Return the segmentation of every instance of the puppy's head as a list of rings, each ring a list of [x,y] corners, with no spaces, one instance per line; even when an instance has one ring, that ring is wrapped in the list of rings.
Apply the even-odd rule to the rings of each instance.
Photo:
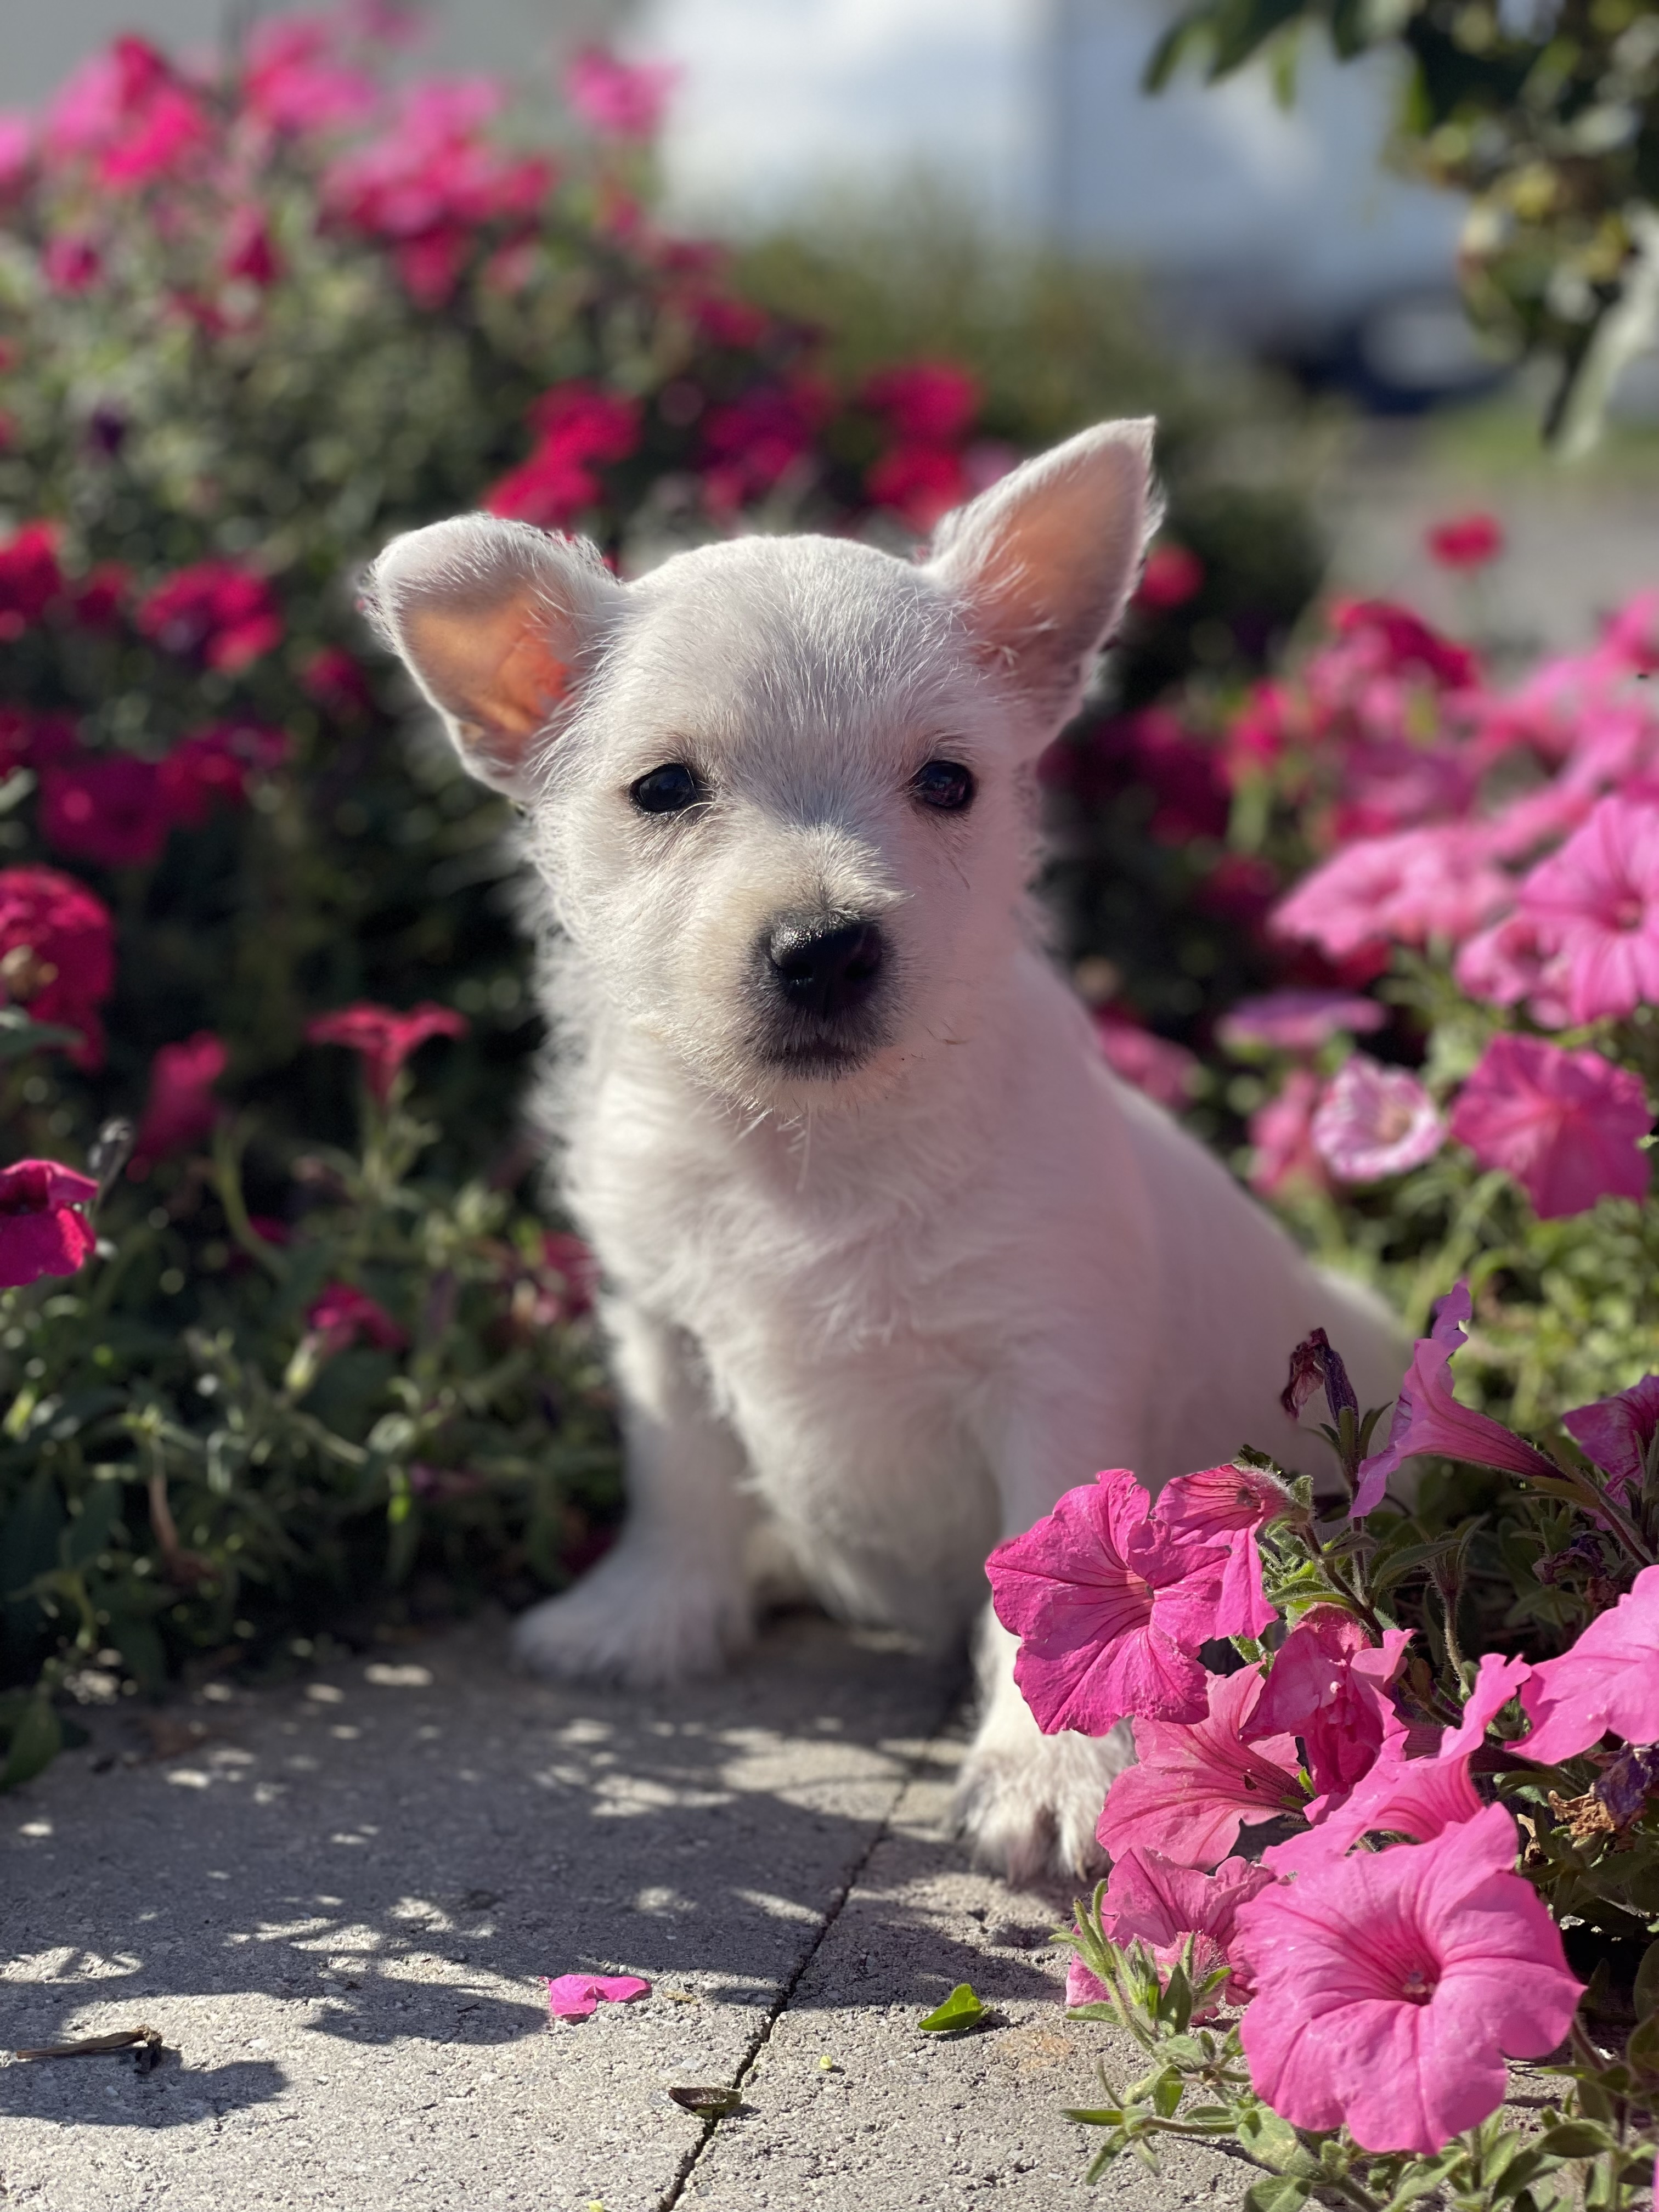
[[[658,1038],[710,1085],[749,1104],[787,1111],[868,1097],[921,1058],[964,1037],[1006,968],[1033,857],[1029,766],[1075,708],[1094,655],[1116,627],[1150,527],[1150,422],[1097,428],[1023,467],[945,520],[920,566],[844,539],[754,537],[681,554],[633,584],[614,580],[592,547],[485,516],[464,517],[398,538],[375,564],[368,599],[384,634],[407,662],[474,772],[520,800],[560,923],[586,953],[620,1016]]]

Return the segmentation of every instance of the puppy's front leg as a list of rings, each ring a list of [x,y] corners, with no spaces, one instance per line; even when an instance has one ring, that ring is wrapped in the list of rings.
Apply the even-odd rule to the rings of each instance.
[[[607,1301],[603,1315],[611,1342],[613,1370],[623,1394],[629,1516],[618,1544],[571,1591],[532,1608],[515,1625],[514,1644],[518,1658],[534,1672],[564,1679],[611,1680],[645,1688],[713,1671],[750,1639],[754,1623],[743,1553],[755,1509],[738,1487],[744,1468],[740,1445],[709,1407],[691,1346],[681,1334],[623,1301]]]
[[[975,1656],[980,1697],[980,1723],[963,1767],[956,1798],[958,1824],[981,1861],[1002,1871],[1013,1884],[1091,1875],[1105,1867],[1095,1832],[1109,1783],[1134,1756],[1127,1723],[1100,1740],[1070,1732],[1043,1735],[1012,1676],[1018,1642],[987,1607],[977,1631]],[[1133,1446],[1125,1449],[1126,1422],[1102,1420],[1098,1407],[1067,1408],[1054,1402],[1008,1425],[991,1443],[1001,1500],[1005,1536],[1022,1533],[1048,1512],[1066,1489],[1087,1482],[1099,1467],[1136,1464]],[[1117,1437],[1118,1450],[1099,1450],[1102,1439]]]

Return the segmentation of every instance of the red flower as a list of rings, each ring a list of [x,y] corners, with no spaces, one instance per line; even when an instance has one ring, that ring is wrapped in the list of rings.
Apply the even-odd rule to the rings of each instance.
[[[137,628],[167,652],[199,659],[207,667],[234,674],[275,647],[283,636],[283,623],[269,582],[228,559],[210,559],[176,574],[149,593],[137,608]]]
[[[1425,545],[1431,559],[1448,569],[1472,571],[1490,563],[1504,550],[1504,532],[1497,518],[1488,514],[1478,513],[1449,520],[1431,528],[1425,534]]]
[[[579,510],[599,501],[603,489],[592,466],[624,460],[638,447],[641,409],[637,401],[604,392],[584,380],[574,380],[543,395],[530,410],[528,419],[538,439],[527,459],[496,483],[485,499],[491,512],[547,528],[563,528]]]
[[[1479,682],[1480,663],[1472,651],[1438,634],[1408,609],[1386,600],[1355,600],[1344,599],[1334,603],[1328,625],[1336,640],[1369,639],[1379,650],[1384,667],[1394,674],[1418,672],[1440,689],[1466,689]]]
[[[27,866],[0,871],[0,984],[9,1002],[25,1006],[35,1022],[78,1030],[83,1042],[69,1054],[75,1065],[91,1070],[101,1063],[104,1039],[95,1003],[107,996],[113,984],[113,928],[108,911],[82,883],[44,867]]]
[[[811,450],[828,398],[811,380],[797,379],[789,385],[763,385],[737,401],[710,410],[703,422],[702,458],[705,497],[714,512],[726,512],[772,489],[792,466]]]
[[[364,1337],[377,1348],[398,1349],[407,1341],[404,1332],[376,1301],[351,1286],[335,1282],[327,1285],[307,1312],[307,1329],[320,1340],[319,1349],[324,1357],[331,1357]]]
[[[68,857],[108,867],[151,864],[159,858],[166,842],[171,821],[157,767],[127,755],[82,755],[52,763],[42,770],[40,824],[45,841]]]
[[[70,584],[70,595],[75,619],[84,629],[102,632],[113,629],[128,599],[131,580],[129,570],[118,562],[99,563],[83,577]]]
[[[266,210],[254,202],[234,210],[227,226],[222,252],[221,267],[227,278],[248,282],[264,289],[271,286],[283,273],[283,264],[271,239]]]
[[[388,1100],[395,1079],[409,1055],[428,1039],[440,1036],[457,1037],[465,1035],[468,1025],[462,1015],[434,1004],[424,1004],[405,1013],[371,1004],[362,1003],[311,1020],[306,1030],[309,1042],[342,1044],[363,1054],[366,1078],[373,1095],[383,1104]]]
[[[1149,553],[1134,599],[1136,604],[1155,613],[1169,612],[1188,603],[1202,589],[1206,574],[1202,562],[1189,549],[1172,540],[1155,545]]]
[[[42,257],[42,270],[51,289],[61,294],[73,295],[89,289],[102,272],[102,253],[96,241],[86,233],[70,233],[54,236],[48,241]]]
[[[186,738],[158,766],[157,775],[161,803],[169,822],[195,829],[205,823],[216,799],[231,805],[246,799],[252,780],[277,768],[287,759],[290,745],[284,732],[255,725],[225,723]]]
[[[0,546],[0,642],[13,642],[36,623],[64,592],[64,580],[57,554],[58,534],[54,525],[37,521],[22,526]]]
[[[160,1048],[151,1065],[148,1097],[135,1140],[133,1157],[127,1173],[134,1180],[143,1179],[156,1159],[194,1146],[210,1133],[222,1110],[210,1087],[224,1073],[228,1055],[222,1041],[211,1032],[202,1031],[183,1042]]]
[[[118,192],[133,190],[177,169],[208,137],[207,122],[198,98],[156,46],[131,35],[121,37],[77,70],[52,103],[45,134],[47,153],[57,159],[89,158],[100,183]]]
[[[323,647],[307,662],[301,677],[302,688],[315,703],[337,718],[342,719],[369,711],[374,701],[364,672],[349,653],[337,647]]]
[[[98,1185],[92,1179],[52,1162],[27,1159],[0,1170],[0,1286],[15,1287],[31,1283],[43,1275],[71,1276],[83,1266],[95,1247],[95,1234],[81,1209],[97,1198]]]
[[[866,487],[872,503],[894,510],[918,532],[931,532],[941,518],[970,495],[962,457],[951,450],[920,444],[900,445],[876,461],[866,472]]]
[[[562,82],[566,98],[574,112],[600,136],[622,140],[647,141],[656,135],[680,70],[675,65],[664,64],[628,64],[602,47],[592,45],[580,49],[566,65]]]
[[[877,373],[867,379],[858,394],[864,404],[885,420],[901,443],[946,447],[963,439],[970,428],[980,405],[980,387],[969,371],[951,362],[917,362]]]

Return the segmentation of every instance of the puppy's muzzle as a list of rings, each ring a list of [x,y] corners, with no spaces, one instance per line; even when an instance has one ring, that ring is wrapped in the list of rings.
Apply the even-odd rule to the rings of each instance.
[[[830,1074],[857,1063],[878,1041],[878,994],[888,962],[886,941],[878,923],[862,918],[818,915],[781,915],[768,928],[758,946],[761,994],[765,1005],[765,1056],[775,1063]]]

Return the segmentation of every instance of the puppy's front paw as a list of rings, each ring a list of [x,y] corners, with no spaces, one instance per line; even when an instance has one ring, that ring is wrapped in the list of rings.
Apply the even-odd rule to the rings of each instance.
[[[514,1624],[513,1641],[516,1660],[529,1671],[554,1680],[611,1682],[637,1688],[664,1686],[690,1677],[716,1673],[752,1638],[752,1620],[746,1591],[629,1544],[624,1540],[570,1591],[532,1607]]]
[[[985,1730],[969,1753],[957,1793],[957,1820],[977,1860],[1000,1873],[1015,1887],[1060,1879],[1093,1878],[1104,1870],[1106,1861],[1095,1834],[1109,1783],[1133,1757],[1127,1727],[1121,1725],[1099,1741],[1069,1733],[1044,1738],[1033,1727],[1017,1735]]]

